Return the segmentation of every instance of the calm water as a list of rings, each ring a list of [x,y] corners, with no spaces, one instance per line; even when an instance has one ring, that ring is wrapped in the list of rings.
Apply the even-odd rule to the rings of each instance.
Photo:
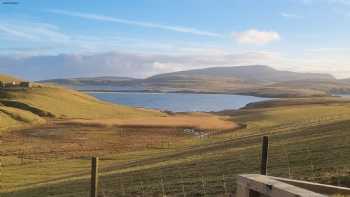
[[[156,93],[122,92],[90,92],[89,94],[93,95],[99,99],[120,104],[138,107],[150,108],[162,110],[167,110],[175,112],[207,111],[218,111],[228,109],[238,109],[245,106],[248,103],[266,100],[270,100],[268,98],[264,98],[251,96],[233,95],[214,94],[210,94],[170,93]]]

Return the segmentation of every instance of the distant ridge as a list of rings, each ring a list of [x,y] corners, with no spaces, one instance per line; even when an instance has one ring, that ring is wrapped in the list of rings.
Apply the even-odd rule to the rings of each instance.
[[[135,78],[126,77],[110,76],[101,76],[99,77],[84,77],[74,78],[52,79],[40,81],[40,82],[45,83],[51,83],[63,85],[73,85],[71,86],[78,85],[105,85],[112,84],[116,82],[127,81],[131,80],[135,80]]]
[[[250,66],[215,67],[167,73],[156,75],[143,79],[137,79],[118,77],[103,77],[85,78],[63,79],[58,79],[41,81],[47,83],[47,82],[70,86],[78,86],[77,89],[88,90],[87,85],[94,85],[94,90],[105,90],[108,85],[108,90],[132,90],[153,91],[176,92],[209,93],[217,93],[240,94],[270,97],[300,97],[323,96],[340,93],[350,93],[350,80],[338,80],[330,74],[308,73],[303,73],[287,71],[281,71],[265,65],[252,65]]]
[[[162,79],[166,78],[181,77],[201,77],[216,78],[218,77],[235,79],[248,82],[265,83],[270,83],[287,81],[298,80],[336,80],[333,76],[328,74],[306,73],[300,73],[288,71],[282,71],[274,69],[268,66],[262,65],[254,65],[250,66],[246,66],[224,67],[215,67],[209,68],[184,71],[162,74],[158,75],[148,78],[148,80]]]

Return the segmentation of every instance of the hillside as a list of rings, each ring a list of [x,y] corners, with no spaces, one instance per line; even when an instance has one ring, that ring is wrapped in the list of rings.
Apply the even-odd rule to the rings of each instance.
[[[0,90],[0,114],[1,118],[0,131],[7,130],[13,128],[25,126],[32,126],[38,123],[45,123],[47,119],[56,118],[66,119],[81,118],[87,119],[106,118],[124,119],[142,117],[146,116],[155,117],[163,116],[162,113],[156,111],[139,109],[108,103],[100,101],[93,97],[76,91],[54,86],[36,84],[34,87],[21,90]]]
[[[300,73],[293,72],[287,71],[282,71],[274,69],[268,66],[258,65],[254,65],[252,66],[247,66],[225,67],[218,67],[202,69],[183,71],[165,74],[156,75],[147,79],[147,81],[155,81],[171,79],[178,78],[209,78],[207,79],[216,78],[221,78],[235,80],[248,83],[254,83],[265,84],[295,80],[331,80],[335,78],[330,75],[326,74]]]
[[[74,88],[82,90],[137,90],[158,91],[181,92],[200,92],[217,93],[240,94],[268,97],[301,97],[324,96],[337,93],[350,93],[350,83],[336,79],[332,76],[327,74],[307,73],[301,73],[277,70],[267,66],[254,65],[254,66],[218,67],[192,70],[169,73],[157,75],[144,79],[136,79],[108,82],[107,81],[95,83],[96,79],[91,79],[91,82],[85,82],[85,84],[96,85],[92,88],[82,83]],[[52,82],[62,85],[70,85],[78,83],[68,83],[57,80],[53,80]],[[90,81],[87,78],[83,80]]]
[[[262,135],[270,135],[269,175],[271,175],[338,185],[350,186],[349,175],[349,153],[350,100],[332,97],[291,99],[281,99],[252,104],[241,110],[219,112],[214,114],[198,113],[167,114],[158,111],[138,109],[106,103],[80,92],[50,85],[35,84],[32,88],[17,90],[0,90],[0,123],[2,131],[0,135],[0,153],[2,165],[0,196],[36,197],[45,196],[87,196],[89,190],[90,156],[100,156],[100,193],[105,196],[174,196],[181,195],[185,192],[187,196],[228,196],[234,193],[236,176],[243,173],[256,173],[259,168],[260,139]]]
[[[188,91],[211,92],[232,93],[252,95],[268,97],[300,97],[321,96],[325,96],[332,92],[332,90],[339,89],[350,92],[350,84],[338,82],[333,76],[327,74],[305,73],[299,73],[287,71],[280,71],[267,66],[239,66],[237,67],[221,67],[193,70],[157,75],[144,80],[144,83],[147,88],[145,89],[161,89],[173,91]],[[299,85],[293,85],[297,81]]]
[[[16,78],[16,77],[11,76],[2,74],[0,74],[0,81],[8,83],[7,82],[17,81],[15,82],[21,81],[21,80]]]
[[[0,145],[1,151],[6,151],[7,155],[3,159],[3,173],[4,187],[0,188],[0,195],[6,197],[16,196],[20,197],[61,196],[89,196],[90,162],[88,155],[100,155],[100,195],[105,196],[181,196],[221,196],[229,196],[235,193],[237,175],[247,173],[258,173],[261,143],[261,136],[270,135],[268,171],[269,175],[350,187],[349,172],[350,158],[349,154],[350,102],[345,100],[341,103],[331,98],[323,98],[321,102],[313,102],[314,99],[288,99],[281,103],[270,102],[269,106],[253,107],[236,111],[229,111],[220,113],[245,126],[238,130],[230,130],[226,132],[210,134],[205,138],[201,139],[194,135],[184,134],[182,130],[160,129],[149,128],[146,132],[136,128],[123,132],[119,127],[103,127],[75,125],[69,129],[62,127],[57,128],[45,127],[17,132],[2,138],[7,140],[5,144]],[[22,151],[24,159],[16,155]],[[295,102],[299,105],[288,105]],[[25,151],[20,147],[27,147]]]
[[[336,94],[349,93],[350,91],[350,80],[349,82],[342,80],[295,80],[291,81],[271,84],[270,87],[287,87],[291,88],[298,89],[306,88],[319,91],[325,92],[329,94]]]
[[[158,112],[149,110],[136,109],[129,107],[108,103],[100,101],[93,97],[76,91],[53,86],[44,86],[40,86],[21,91],[4,91],[0,92],[1,99],[0,102],[4,105],[12,105],[10,101],[14,102],[13,107],[24,108],[26,106],[46,112],[47,116],[71,118],[100,118],[109,117],[126,118],[135,116],[152,115],[161,115]]]
[[[15,129],[20,127],[24,127],[33,126],[38,124],[42,124],[46,122],[43,118],[32,113],[28,111],[19,109],[18,108],[8,107],[1,105],[0,106],[0,134],[5,131]]]
[[[208,128],[219,128],[224,129],[238,127],[234,122],[225,120],[225,118],[202,114],[192,114],[174,115],[168,114],[155,110],[136,108],[101,101],[84,93],[65,88],[52,85],[45,85],[37,83],[28,88],[23,88],[19,89],[13,88],[0,89],[0,116],[2,117],[0,127],[0,131],[10,130],[21,127],[30,127],[35,125],[60,121],[60,123],[69,125],[73,124],[84,125],[112,126],[139,127],[163,127]],[[200,121],[205,119],[207,124],[204,124]]]

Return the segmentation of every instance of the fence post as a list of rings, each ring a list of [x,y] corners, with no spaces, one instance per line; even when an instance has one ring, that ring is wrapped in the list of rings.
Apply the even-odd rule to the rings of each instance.
[[[91,191],[90,189],[91,193],[90,196],[93,197],[97,197],[98,195],[98,161],[99,161],[98,157],[93,157],[91,161]]]
[[[262,141],[262,146],[261,159],[261,163],[260,174],[263,175],[267,175],[267,170],[268,154],[268,147],[269,143],[268,136],[263,136]]]

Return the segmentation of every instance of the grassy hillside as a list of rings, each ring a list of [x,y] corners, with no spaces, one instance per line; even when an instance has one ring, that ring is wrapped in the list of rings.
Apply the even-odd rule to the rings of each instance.
[[[111,118],[125,118],[139,116],[151,115],[158,116],[163,115],[160,113],[155,111],[149,110],[136,109],[129,107],[117,105],[100,101],[93,97],[79,92],[59,87],[51,86],[41,86],[19,91],[4,91],[0,92],[0,99],[4,101],[15,101],[14,107],[21,108],[21,103],[31,107],[39,109],[48,113],[55,117],[62,118],[102,118],[106,117]],[[3,102],[3,104],[7,104]]]
[[[295,80],[291,81],[278,83],[276,83],[270,86],[271,87],[280,87],[297,89],[301,89],[306,88],[310,90],[324,92],[330,94],[336,94],[349,93],[350,91],[350,83],[349,81],[341,80]]]
[[[222,113],[238,123],[246,125],[246,127],[236,130],[210,135],[206,138],[200,138],[169,129],[159,130],[151,129],[147,131],[148,137],[140,139],[136,136],[146,136],[138,128],[125,133],[119,133],[114,139],[120,138],[124,143],[127,139],[128,148],[116,154],[117,148],[109,145],[112,141],[103,142],[104,136],[109,135],[108,130],[117,131],[117,127],[104,128],[92,127],[76,128],[72,131],[59,129],[68,135],[65,144],[62,140],[64,136],[59,136],[52,131],[50,135],[39,135],[40,131],[26,131],[27,135],[15,134],[25,140],[30,134],[32,142],[50,143],[66,147],[64,152],[57,151],[55,155],[49,150],[44,157],[44,153],[26,152],[24,161],[18,158],[15,153],[17,144],[13,142],[1,145],[1,150],[11,150],[15,152],[2,158],[4,164],[2,170],[3,174],[2,178],[3,184],[1,196],[64,196],[87,196],[89,191],[89,158],[83,157],[84,151],[74,151],[74,144],[81,144],[87,148],[91,147],[83,141],[85,135],[93,135],[100,145],[90,150],[91,155],[101,155],[101,164],[100,195],[105,196],[161,196],[165,194],[169,196],[227,196],[234,192],[236,175],[243,173],[257,173],[259,169],[259,158],[261,135],[270,135],[270,153],[268,173],[272,175],[312,181],[337,185],[350,186],[349,174],[350,170],[349,138],[350,126],[350,101],[336,102],[331,99],[313,103],[311,99],[302,101],[298,100],[288,100],[284,105],[279,104],[262,107]],[[133,149],[132,147],[148,140],[149,144]],[[81,141],[68,141],[72,135]],[[26,146],[30,146],[29,141],[24,140]],[[84,135],[77,133],[80,130],[84,131]],[[295,102],[299,105],[288,105]],[[11,135],[6,138],[12,140]],[[74,153],[74,157],[67,157]],[[98,136],[94,134],[101,132]]]
[[[156,127],[203,128],[221,128],[219,129],[235,128],[237,125],[220,117],[204,114],[175,115],[171,115],[154,110],[135,108],[104,102],[86,94],[72,90],[55,86],[35,84],[32,88],[18,90],[14,89],[7,90],[0,90],[0,109],[5,109],[0,113],[4,118],[0,125],[0,130],[7,130],[11,128],[16,128],[33,125],[40,123],[50,122],[58,120],[65,121],[66,124],[97,125],[111,126]],[[202,125],[202,121],[206,121],[206,124]],[[10,119],[12,121],[5,121]]]
[[[230,128],[235,128],[237,125],[223,119],[210,115],[201,115],[197,114],[183,115],[171,115],[155,110],[128,107],[101,101],[96,98],[80,92],[58,86],[33,83],[32,88],[23,88],[19,89],[13,88],[0,89],[0,99],[1,115],[4,121],[0,125],[0,130],[7,130],[10,128],[18,128],[24,125],[34,125],[40,123],[55,121],[58,119],[63,120],[67,123],[70,121],[77,124],[116,126],[161,127],[170,127],[203,128],[219,128],[223,129]],[[93,80],[103,82],[107,80],[118,81],[125,81],[129,78],[109,77],[97,77]],[[4,80],[15,80],[15,78],[4,76],[1,78]],[[201,125],[201,119],[207,122],[206,126]],[[86,80],[83,78],[78,78],[75,80]]]
[[[0,106],[0,133],[7,130],[16,129],[14,128],[33,126],[33,125],[45,123],[44,119],[30,112],[23,110],[15,108],[10,107]]]
[[[105,118],[122,120],[123,119],[133,118],[149,116],[150,117],[158,117],[165,116],[165,114],[152,110],[137,109],[133,108],[104,102],[100,101],[95,98],[79,92],[63,88],[53,86],[41,85],[37,85],[32,88],[21,90],[0,90],[0,114],[1,118],[0,123],[0,131],[1,131],[28,126],[32,126],[40,123],[44,123],[48,120],[53,118],[70,119],[100,119]]]
[[[5,82],[7,82],[18,81],[16,82],[20,81],[22,81],[14,77],[8,75],[0,74],[0,81]]]

